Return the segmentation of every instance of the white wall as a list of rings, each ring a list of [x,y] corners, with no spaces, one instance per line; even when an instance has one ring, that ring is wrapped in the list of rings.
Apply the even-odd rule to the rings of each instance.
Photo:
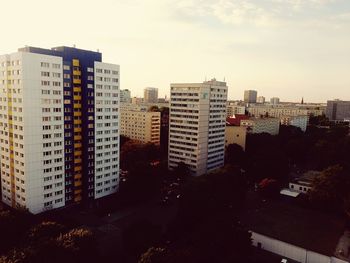
[[[307,250],[303,248],[272,238],[265,236],[255,232],[252,232],[253,245],[257,247],[260,242],[262,249],[284,257],[286,257],[299,262],[304,263],[346,263],[346,261],[333,257],[326,256],[312,251]]]

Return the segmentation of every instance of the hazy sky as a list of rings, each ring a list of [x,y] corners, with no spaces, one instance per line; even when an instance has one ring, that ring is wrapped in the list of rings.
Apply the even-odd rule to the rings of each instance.
[[[226,79],[229,86],[229,98],[242,99],[244,89],[255,89],[268,99],[273,96],[280,97],[282,101],[301,100],[302,95],[305,101],[322,102],[333,98],[350,99],[350,0],[344,0],[142,0],[74,0],[26,0],[18,1],[12,0],[1,2],[1,29],[0,54],[15,52],[19,46],[31,45],[49,48],[62,45],[71,46],[75,43],[78,48],[100,50],[103,54],[104,61],[121,65],[121,88],[129,88],[134,96],[142,95],[144,87],[151,86],[159,88],[160,97],[169,93],[169,84],[179,82],[199,82],[214,77],[220,80]]]

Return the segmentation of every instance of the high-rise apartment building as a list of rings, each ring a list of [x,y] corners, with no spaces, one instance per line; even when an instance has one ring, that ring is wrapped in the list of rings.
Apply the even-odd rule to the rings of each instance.
[[[336,121],[342,121],[350,119],[350,101],[332,100],[328,101],[327,100],[326,116],[327,118],[328,116],[329,120]]]
[[[225,137],[226,104],[227,98],[227,87],[225,82],[221,82],[214,80],[198,83],[171,84],[170,113],[169,120],[169,160],[168,165],[170,169],[175,168],[181,162],[186,163],[194,175],[201,175],[224,165]]]
[[[264,104],[265,102],[265,97],[264,96],[260,96],[258,97],[257,98],[257,103]]]
[[[257,91],[253,90],[245,90],[244,93],[244,102],[247,103],[256,103],[257,99]]]
[[[142,143],[152,143],[158,145],[160,144],[160,133],[161,117],[161,113],[157,112],[147,111],[147,108],[142,106],[136,106],[132,104],[127,105],[123,105],[120,110],[121,114],[121,120],[120,133],[125,136],[133,140],[138,141]]]
[[[158,89],[156,88],[149,87],[144,89],[144,103],[157,103],[158,101]]]
[[[26,207],[32,214],[85,201],[89,203],[96,199],[117,192],[119,177],[119,66],[102,62],[102,53],[66,47],[47,49],[25,47],[12,54],[0,56],[0,128],[2,201],[13,207]]]
[[[126,103],[130,103],[131,101],[131,94],[130,90],[126,89],[122,90],[120,90],[120,102]]]
[[[272,97],[270,100],[270,104],[274,105],[278,105],[280,103],[280,99],[277,97]]]

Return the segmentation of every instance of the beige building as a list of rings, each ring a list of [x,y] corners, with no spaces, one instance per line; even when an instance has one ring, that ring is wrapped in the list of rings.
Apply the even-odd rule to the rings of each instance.
[[[143,107],[129,107],[121,107],[121,124],[120,128],[121,130],[121,134],[133,140],[138,141],[142,143],[153,143],[159,146],[160,142],[160,123],[161,119],[160,116],[160,112],[149,112]]]
[[[268,133],[272,135],[279,135],[280,119],[276,118],[251,118],[247,120],[241,120],[241,126],[246,127],[248,133],[252,133],[256,134],[261,133]]]
[[[225,121],[226,117],[227,87],[226,83],[214,80],[201,83],[189,83],[171,84],[171,90],[169,128],[169,152],[168,165],[170,169],[176,168],[181,161],[188,165],[194,175],[201,175],[221,167],[224,165],[225,138]]]
[[[246,144],[246,140],[247,128],[242,126],[226,126],[225,131],[225,145],[226,147],[231,144],[236,144],[240,145],[245,151]]]
[[[158,89],[156,88],[149,87],[144,89],[144,102],[147,103],[157,103],[158,101]]]

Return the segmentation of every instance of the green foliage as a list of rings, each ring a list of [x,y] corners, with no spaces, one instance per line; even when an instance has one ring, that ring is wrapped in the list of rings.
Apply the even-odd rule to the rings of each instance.
[[[237,218],[240,211],[243,207],[247,185],[245,179],[242,175],[239,170],[231,166],[226,167],[213,173],[189,179],[183,190],[181,197],[177,216],[169,234],[171,240],[173,245],[170,247],[171,261],[175,263],[186,262],[247,262],[246,258],[249,253],[251,245],[250,233],[244,227],[240,225]]]
[[[139,263],[170,263],[171,258],[167,249],[158,247],[151,247],[143,254],[141,256],[138,262]]]
[[[335,165],[328,168],[321,172],[319,176],[316,177],[312,185],[312,189],[309,193],[309,198],[312,203],[325,209],[341,211],[346,204],[347,206],[347,202],[345,201],[349,195],[350,179],[349,174],[345,171],[343,167],[339,165]]]

